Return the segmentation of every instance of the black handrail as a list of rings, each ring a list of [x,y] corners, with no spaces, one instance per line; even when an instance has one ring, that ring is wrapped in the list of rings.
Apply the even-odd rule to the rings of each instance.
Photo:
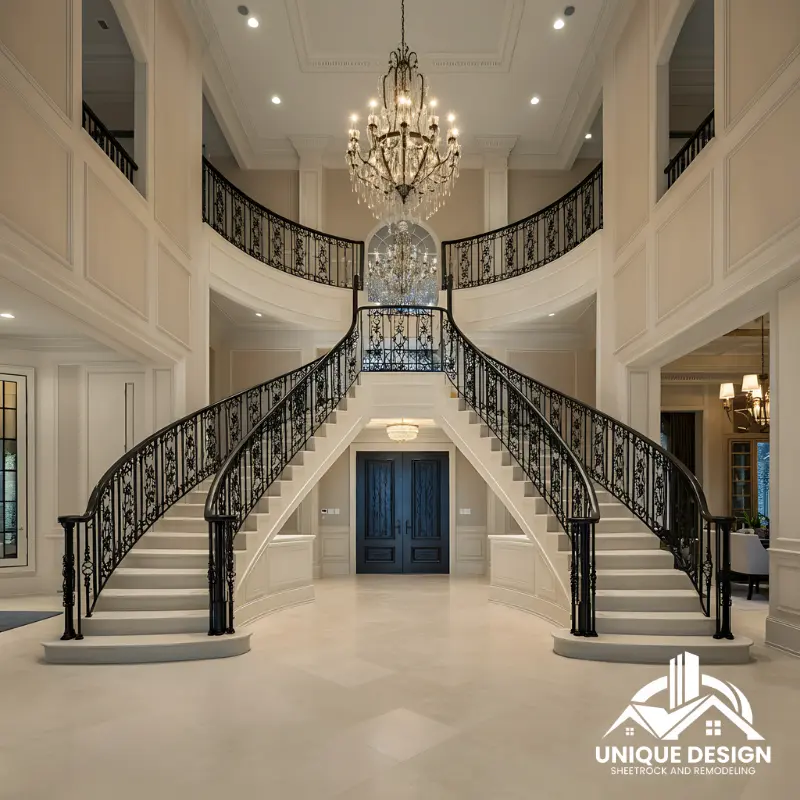
[[[261,498],[346,395],[361,372],[406,371],[444,372],[464,399],[508,449],[554,513],[573,543],[571,583],[573,608],[573,634],[595,636],[594,598],[596,578],[594,555],[595,522],[600,518],[596,494],[584,467],[547,419],[473,346],[456,325],[448,309],[417,306],[369,306],[355,309],[351,326],[339,343],[275,405],[233,450],[218,471],[208,495],[204,513],[209,525],[209,581],[210,599],[209,634],[216,635],[233,632],[235,584],[234,537]]]
[[[442,243],[443,289],[447,288],[447,275],[452,275],[454,289],[474,287],[518,276],[542,267],[569,252],[602,227],[602,163],[596,167],[575,187],[548,206],[521,220],[488,232]]]
[[[272,267],[292,275],[336,287],[353,288],[355,276],[363,277],[365,242],[330,235],[292,221],[268,209],[245,194],[234,185],[204,157],[203,162],[203,220],[226,240],[252,257]]]
[[[714,111],[713,109],[689,137],[687,141],[670,161],[664,171],[668,180],[668,189],[677,180],[699,153],[715,136],[715,124]]]
[[[138,170],[138,165],[116,138],[93,111],[87,103],[83,100],[82,126],[131,183],[134,183],[134,172]]]
[[[552,423],[577,456],[587,467],[591,479],[601,485],[628,508],[658,536],[674,557],[675,567],[687,573],[698,593],[702,612],[709,617],[711,612],[711,581],[714,576],[716,587],[716,638],[731,638],[730,534],[734,518],[711,515],[703,489],[697,478],[686,465],[659,444],[624,423],[585,403],[551,388],[487,355],[508,380],[515,384]]]
[[[177,501],[216,471],[221,460],[264,414],[276,402],[318,362],[301,367],[191,413],[153,433],[118,459],[99,480],[93,490],[83,514],[59,516],[58,520],[65,532],[65,552],[62,569],[65,628],[62,639],[82,639],[82,618],[90,618],[103,588],[124,557],[147,530]]]

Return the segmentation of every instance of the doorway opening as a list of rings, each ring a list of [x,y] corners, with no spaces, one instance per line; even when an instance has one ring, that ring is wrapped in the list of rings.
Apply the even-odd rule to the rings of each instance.
[[[356,574],[449,574],[449,454],[445,452],[396,452],[358,452],[356,459]]]

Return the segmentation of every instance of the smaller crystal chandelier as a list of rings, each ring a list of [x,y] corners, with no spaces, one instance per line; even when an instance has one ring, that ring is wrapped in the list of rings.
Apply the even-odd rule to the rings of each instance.
[[[394,238],[394,244],[388,246],[385,254],[376,254],[369,260],[368,271],[368,298],[370,302],[386,305],[406,306],[417,305],[433,305],[437,300],[438,272],[438,261],[436,257],[429,257],[427,252],[421,253],[413,242],[408,222],[403,220],[388,227]]]
[[[739,413],[749,416],[754,424],[763,432],[769,431],[770,421],[770,396],[769,377],[765,367],[765,340],[764,317],[761,317],[761,374],[746,374],[742,380],[742,391],[745,396],[744,400],[745,408],[741,410],[734,407],[734,400],[736,396],[733,383],[723,383],[720,387],[720,398],[723,402],[723,407],[730,420],[732,413]],[[747,429],[750,425],[741,427]]]
[[[435,99],[428,100],[428,88],[424,75],[419,71],[417,54],[410,50],[405,40],[405,0],[401,0],[401,45],[390,54],[388,71],[379,84],[381,102],[372,99],[367,122],[368,152],[362,151],[356,115],[352,117],[346,159],[350,172],[353,189],[379,219],[396,219],[423,216],[427,218],[443,205],[457,178],[460,157],[459,132],[454,126],[455,118],[451,113],[443,152]]]
[[[389,438],[393,441],[400,443],[406,443],[416,439],[419,431],[418,426],[406,423],[401,420],[401,422],[387,426],[386,431]]]

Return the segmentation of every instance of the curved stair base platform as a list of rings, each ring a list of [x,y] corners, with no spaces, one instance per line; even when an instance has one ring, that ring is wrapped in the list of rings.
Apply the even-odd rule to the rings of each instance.
[[[750,662],[750,650],[753,641],[745,637],[738,637],[732,640],[717,640],[710,636],[679,636],[599,634],[595,639],[573,636],[568,629],[560,629],[553,632],[554,653],[568,658],[607,662],[660,664],[665,665],[678,654],[688,651],[698,656],[702,664],[744,664]]]
[[[103,635],[87,637],[80,642],[68,641],[56,641],[44,643],[44,658],[50,664],[95,664],[150,663],[200,660],[226,658],[241,655],[250,651],[250,631],[238,631],[234,634],[222,636],[209,636],[205,633],[130,635]]]

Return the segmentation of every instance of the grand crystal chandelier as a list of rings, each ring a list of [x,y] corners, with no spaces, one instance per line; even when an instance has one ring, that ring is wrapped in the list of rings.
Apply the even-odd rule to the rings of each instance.
[[[417,54],[409,49],[405,40],[405,0],[401,0],[401,45],[390,54],[388,71],[379,83],[380,102],[372,99],[367,122],[368,153],[362,150],[356,116],[352,116],[346,160],[349,167],[353,189],[366,203],[378,219],[427,218],[443,205],[457,178],[460,153],[457,128],[452,126],[456,118],[451,114],[443,153],[435,99],[428,100],[428,88],[424,75],[419,71]]]
[[[404,306],[419,305],[434,305],[438,296],[438,261],[436,257],[430,257],[427,252],[420,253],[419,248],[413,243],[409,224],[406,220],[390,225],[389,230],[393,238],[393,244],[387,246],[386,253],[376,253],[368,262],[368,298],[370,302],[386,305]]]

